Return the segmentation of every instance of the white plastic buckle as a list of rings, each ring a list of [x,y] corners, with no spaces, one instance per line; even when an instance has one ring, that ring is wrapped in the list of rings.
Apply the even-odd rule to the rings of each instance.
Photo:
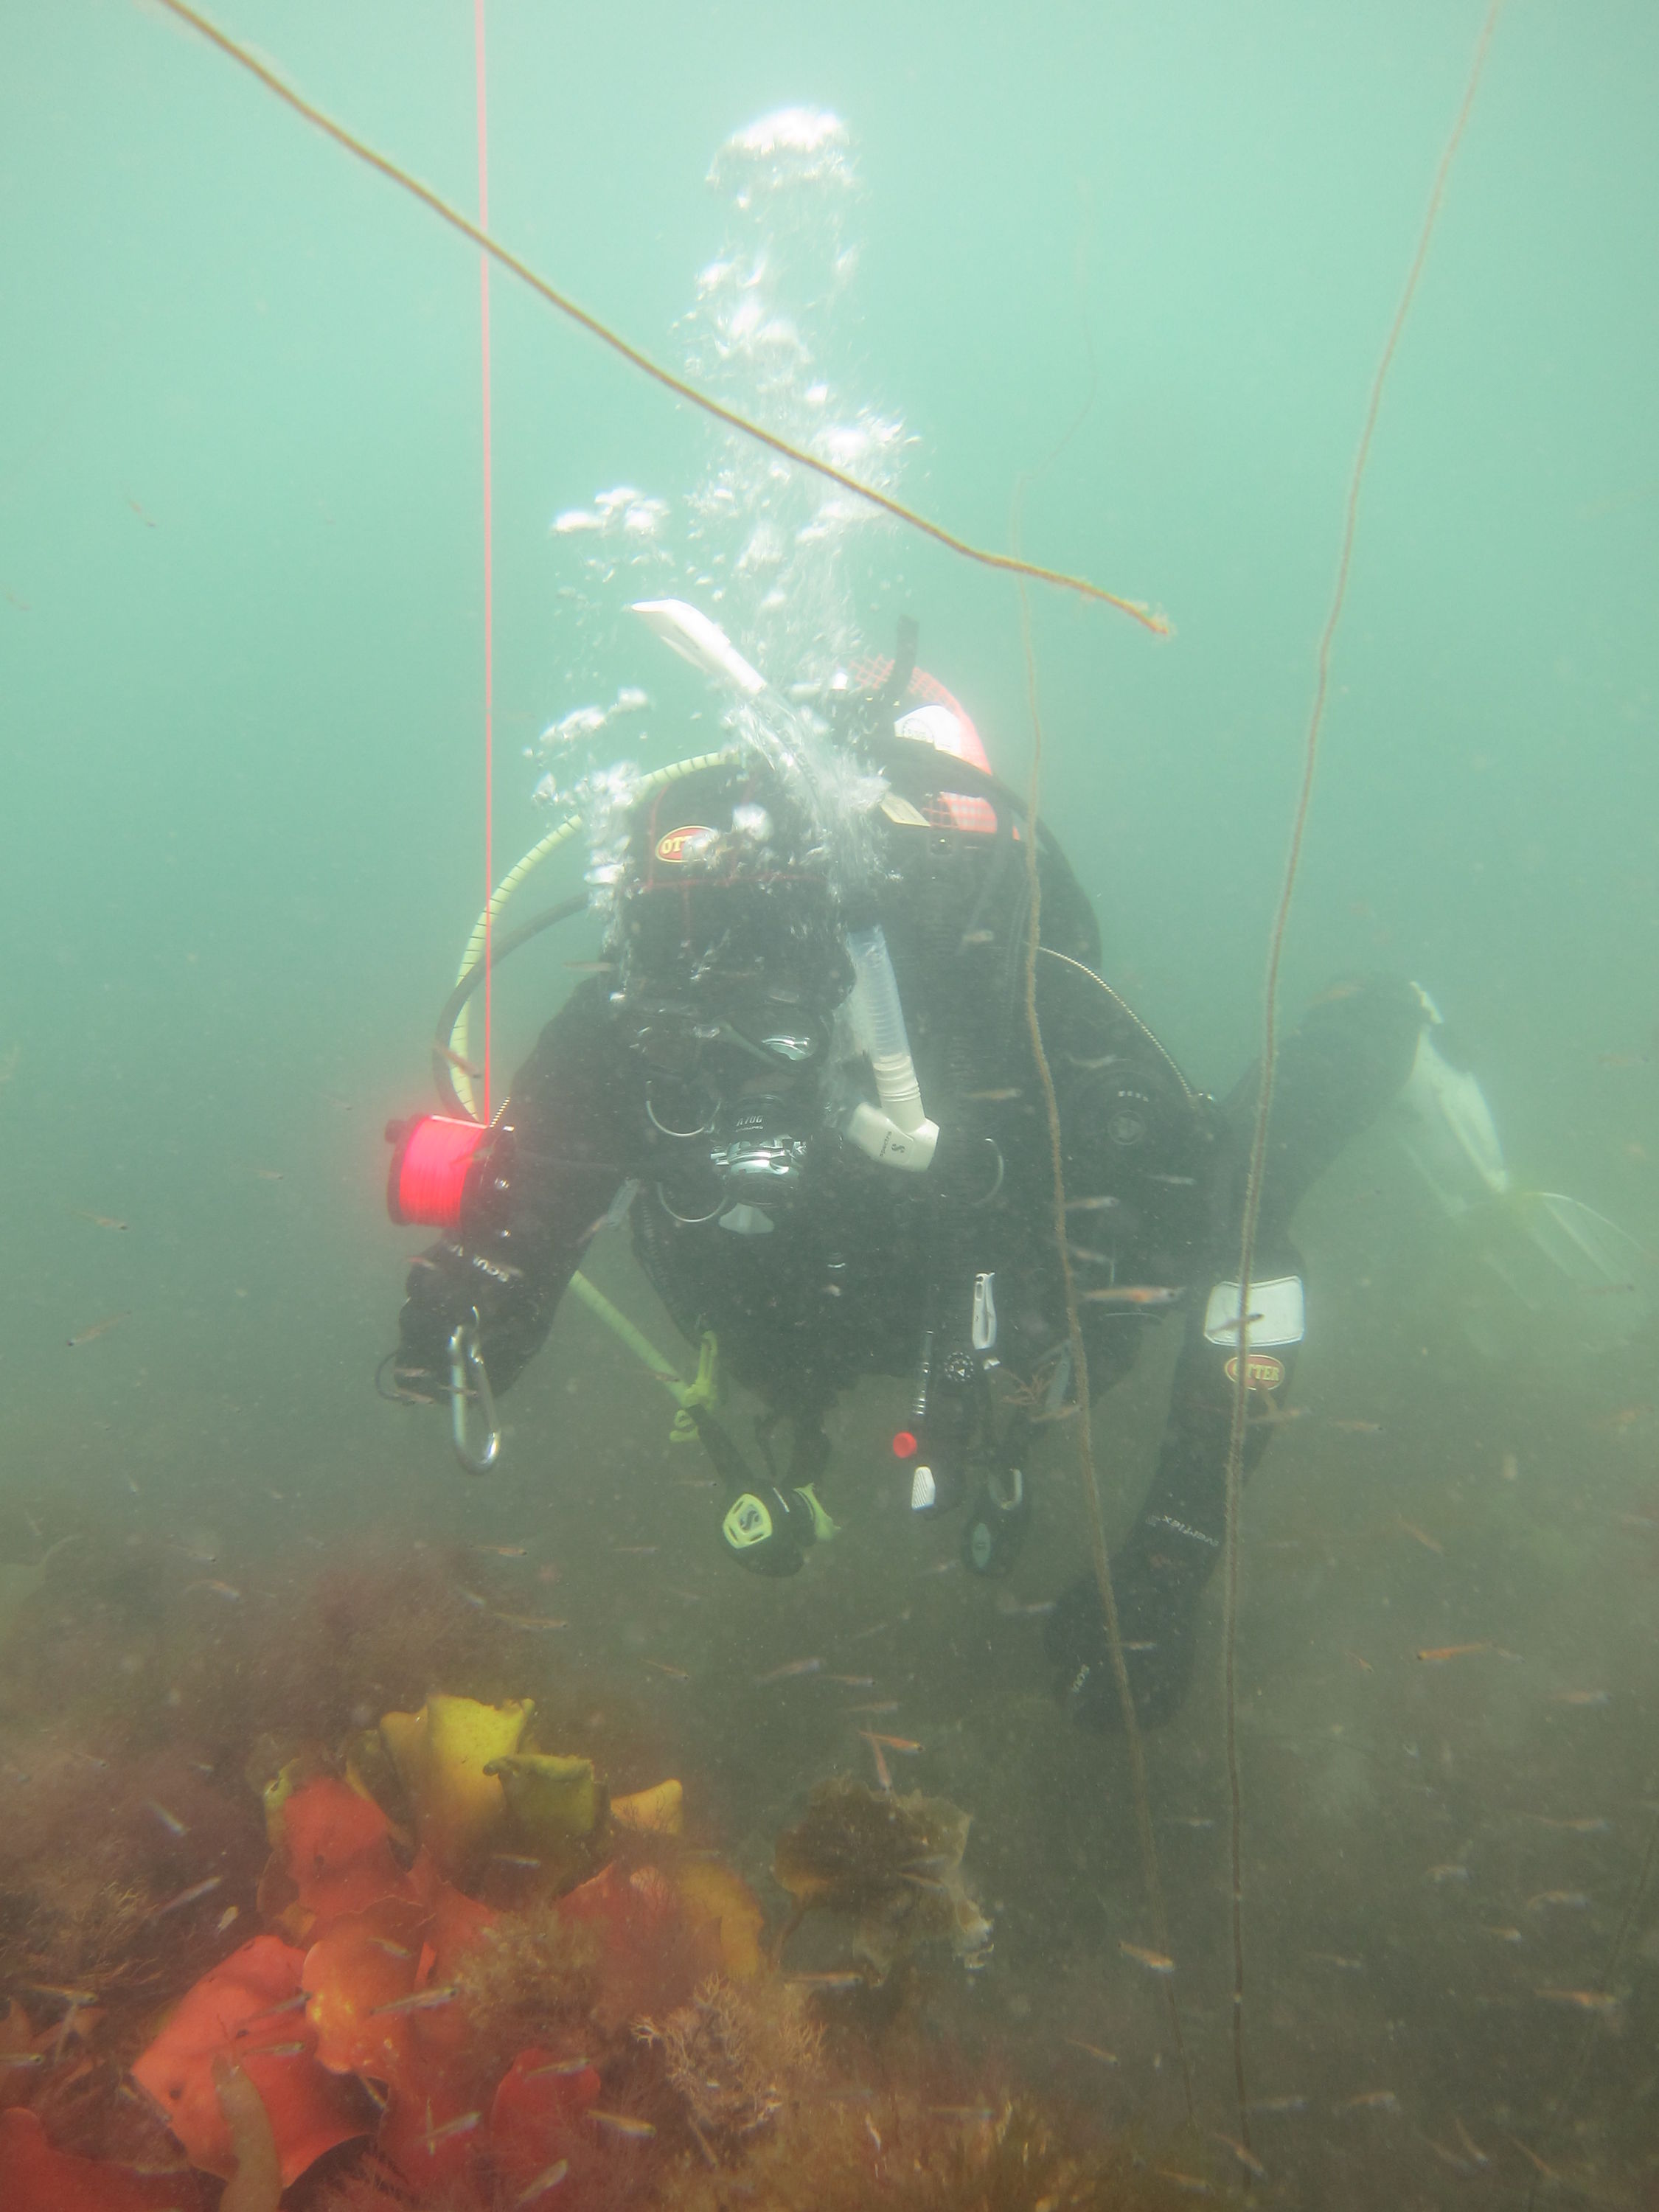
[[[1258,1349],[1294,1345],[1303,1340],[1305,1327],[1304,1285],[1298,1275],[1251,1282],[1249,1311],[1242,1329],[1238,1281],[1218,1283],[1210,1291],[1205,1314],[1204,1332],[1206,1341],[1237,1350],[1240,1334],[1247,1333],[1249,1347]]]

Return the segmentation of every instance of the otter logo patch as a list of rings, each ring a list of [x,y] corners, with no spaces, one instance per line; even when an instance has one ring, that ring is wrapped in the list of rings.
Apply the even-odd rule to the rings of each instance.
[[[655,856],[660,862],[682,863],[690,858],[699,845],[713,837],[714,833],[708,825],[689,824],[677,828],[664,834],[655,846]]]
[[[1253,1352],[1248,1356],[1246,1369],[1246,1388],[1251,1390],[1273,1391],[1284,1382],[1285,1370],[1282,1362],[1270,1354]],[[1236,1354],[1226,1362],[1224,1372],[1230,1382],[1237,1380],[1238,1363]]]

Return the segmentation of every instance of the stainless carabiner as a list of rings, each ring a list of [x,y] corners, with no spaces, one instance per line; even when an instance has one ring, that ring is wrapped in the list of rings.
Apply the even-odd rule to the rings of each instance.
[[[480,1346],[480,1318],[476,1306],[470,1322],[461,1323],[452,1333],[449,1342],[452,1432],[454,1451],[463,1470],[479,1476],[490,1472],[498,1459],[501,1440],[493,1395]],[[467,1401],[475,1388],[486,1428],[482,1449],[475,1450],[468,1437]]]

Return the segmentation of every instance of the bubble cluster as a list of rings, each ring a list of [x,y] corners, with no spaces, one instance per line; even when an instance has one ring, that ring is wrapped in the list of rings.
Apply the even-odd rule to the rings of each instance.
[[[621,483],[554,514],[550,531],[565,579],[559,586],[559,645],[573,692],[604,696],[622,656],[648,649],[629,628],[625,608],[639,597],[682,597],[713,617],[779,691],[800,698],[822,687],[861,647],[848,556],[861,533],[891,526],[876,508],[740,435],[711,427],[709,459],[698,481],[672,496]],[[732,134],[716,153],[708,179],[728,210],[721,247],[696,276],[693,302],[675,331],[686,375],[737,410],[883,492],[896,490],[909,441],[901,416],[842,392],[859,364],[848,356],[849,301],[860,252],[852,226],[860,192],[848,130],[831,112],[797,106],[767,114]],[[595,890],[615,880],[617,793],[637,780],[631,768],[599,766],[619,720],[648,703],[636,684],[623,685],[609,707],[575,702],[562,710],[530,752],[541,772],[536,799],[590,810]],[[720,722],[727,741],[757,748],[778,765],[814,778],[817,805],[860,811],[870,794],[841,788],[833,763],[798,759],[803,731],[780,733],[750,706],[721,702]]]

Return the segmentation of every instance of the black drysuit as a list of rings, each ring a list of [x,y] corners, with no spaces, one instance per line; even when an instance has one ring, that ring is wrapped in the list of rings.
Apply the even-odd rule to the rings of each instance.
[[[798,1128],[798,1166],[757,1234],[752,1211],[725,1205],[710,1155],[707,1071],[682,1098],[643,1062],[601,976],[579,986],[516,1077],[496,1137],[468,1182],[459,1235],[433,1248],[409,1276],[398,1371],[444,1388],[448,1332],[476,1306],[490,1379],[504,1389],[541,1343],[586,1241],[629,1180],[640,1185],[629,1212],[637,1257],[689,1340],[715,1332],[723,1369],[793,1428],[793,1481],[812,1481],[823,1469],[823,1408],[863,1373],[915,1374],[925,1330],[933,1346],[930,1453],[989,1459],[999,1448],[985,1424],[987,1358],[1037,1396],[1066,1358],[1048,1121],[1022,1003],[1027,893],[1018,811],[1000,787],[951,763],[950,782],[994,809],[996,830],[964,831],[927,799],[885,826],[879,902],[927,1109],[942,1133],[932,1167],[917,1175],[876,1164],[826,1122],[815,1082],[757,1100],[750,1077],[738,1107]],[[1063,861],[1045,841],[1037,1011],[1060,1111],[1070,1249],[1093,1393],[1127,1373],[1145,1329],[1169,1307],[1086,1297],[1124,1287],[1176,1292],[1186,1333],[1153,1482],[1114,1573],[1136,1699],[1149,1720],[1175,1708],[1190,1676],[1195,1603],[1220,1551],[1231,1394],[1228,1346],[1206,1340],[1203,1316],[1211,1286],[1236,1277],[1243,1172],[1256,1091],[1253,1074],[1223,1104],[1193,1091],[1155,1039],[1099,978],[1094,919]],[[1255,1268],[1258,1278],[1297,1272],[1288,1221],[1304,1188],[1405,1083],[1425,1013],[1411,985],[1380,981],[1337,985],[1281,1046]],[[1116,1710],[1091,1583],[1066,1593],[1049,1622],[1049,1653],[1079,1714],[1109,1725]],[[971,1343],[975,1285],[994,1284],[995,1345]],[[1267,1440],[1261,1427],[1247,1442],[1252,1465]]]

